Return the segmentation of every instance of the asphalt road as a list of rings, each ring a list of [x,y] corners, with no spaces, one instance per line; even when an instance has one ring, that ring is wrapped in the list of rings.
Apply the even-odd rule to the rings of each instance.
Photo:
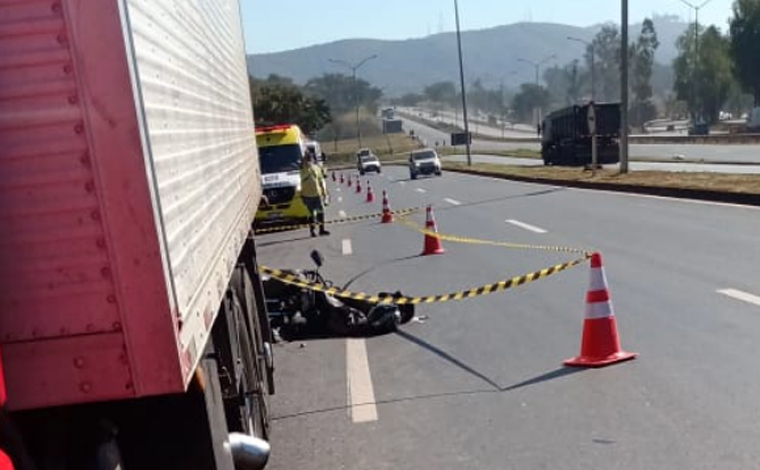
[[[760,145],[723,145],[673,144],[636,144],[630,146],[630,157],[640,159],[660,159],[681,158],[714,162],[747,162],[760,164]],[[473,151],[500,151],[522,149],[540,150],[540,143],[524,143],[480,140],[476,139],[473,143]],[[408,119],[403,118],[405,130],[414,129],[417,134],[422,136],[428,145],[433,146],[436,141],[440,143],[451,141],[449,135]],[[474,126],[470,131],[475,132]],[[523,137],[527,134],[519,133]]]
[[[588,275],[587,265],[508,292],[471,300],[420,307],[417,313],[428,319],[405,326],[401,333],[362,340],[314,339],[275,346],[278,394],[272,400],[273,429],[271,469],[564,469],[756,469],[759,459],[760,376],[755,373],[757,344],[760,339],[760,296],[756,275],[760,216],[757,209],[525,184],[454,174],[411,182],[405,169],[388,167],[382,176],[369,176],[376,192],[388,188],[394,209],[434,203],[440,232],[521,243],[588,247],[603,252],[624,348],[642,353],[638,360],[598,370],[564,369],[561,361],[578,353]],[[572,258],[560,253],[445,243],[445,255],[419,258],[423,237],[403,224],[360,223],[333,227],[331,237],[310,239],[306,230],[258,237],[259,254],[264,264],[289,268],[309,266],[308,252],[316,246],[326,255],[325,275],[342,284],[354,278],[352,289],[373,292],[398,288],[411,295],[446,293],[539,269]],[[360,196],[331,184],[333,201],[328,218],[378,212],[380,203],[366,204]]]
[[[744,174],[760,174],[760,165],[736,165],[714,164],[692,163],[666,163],[644,162],[636,161],[630,163],[630,168],[634,171],[655,171],[688,172],[725,173]],[[523,158],[504,157],[492,155],[480,155],[476,154],[472,156],[472,161],[476,163],[486,163],[533,167],[544,167],[543,162],[537,159]],[[466,155],[443,156],[443,161],[466,162]]]

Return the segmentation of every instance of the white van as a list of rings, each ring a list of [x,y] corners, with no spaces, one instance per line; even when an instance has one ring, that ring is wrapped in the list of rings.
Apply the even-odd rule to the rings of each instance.
[[[316,163],[323,167],[325,160],[325,154],[323,153],[319,142],[314,140],[306,142],[306,148],[311,151],[316,157]]]

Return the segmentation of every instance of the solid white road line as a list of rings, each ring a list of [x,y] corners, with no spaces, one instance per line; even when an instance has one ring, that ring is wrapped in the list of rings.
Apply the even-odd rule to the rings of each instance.
[[[540,234],[544,234],[548,232],[547,231],[538,227],[533,226],[516,220],[507,220],[506,222],[508,223],[532,232]]]
[[[342,218],[346,218],[347,216],[346,212],[344,210],[340,210],[339,213],[339,217]]]
[[[366,343],[363,338],[351,338],[346,341],[347,376],[349,407],[353,423],[377,421],[378,417],[374,391],[369,367]]]
[[[444,198],[444,201],[448,202],[450,204],[457,206],[461,205],[462,203],[456,200],[448,198]]]
[[[342,253],[344,256],[348,256],[352,254],[353,253],[352,248],[352,244],[351,239],[343,239],[342,242]]]
[[[716,291],[719,293],[735,299],[739,300],[759,306],[760,306],[760,296],[753,295],[739,290],[728,288],[730,289],[723,289]]]
[[[416,191],[420,193],[426,193],[426,190],[422,188],[416,188]]]

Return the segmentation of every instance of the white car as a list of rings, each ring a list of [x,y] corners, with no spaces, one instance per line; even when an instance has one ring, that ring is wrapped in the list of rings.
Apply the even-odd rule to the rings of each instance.
[[[357,168],[360,174],[363,175],[368,172],[372,172],[381,173],[382,171],[381,164],[378,158],[368,149],[362,149],[357,152]]]
[[[409,159],[410,179],[415,180],[420,175],[430,175],[434,174],[441,177],[442,171],[441,163],[436,151],[432,149],[422,149],[411,153]]]

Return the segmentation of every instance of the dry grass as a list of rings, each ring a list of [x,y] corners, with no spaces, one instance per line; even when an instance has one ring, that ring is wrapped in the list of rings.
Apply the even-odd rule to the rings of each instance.
[[[657,188],[683,189],[745,194],[760,194],[760,175],[704,173],[653,171],[638,171],[620,175],[616,170],[602,170],[598,172],[596,177],[592,177],[591,172],[576,168],[544,167],[524,167],[495,164],[475,164],[471,167],[461,163],[445,163],[446,169],[465,169],[479,172],[512,176],[520,178],[535,178],[568,182],[594,183],[607,185],[611,184],[625,186],[639,186]]]
[[[380,135],[362,137],[362,146],[370,149],[382,160],[392,159],[403,153],[409,152],[415,149],[419,148],[419,143],[404,134],[382,134]],[[354,163],[356,152],[360,149],[356,138],[337,141],[337,151],[335,142],[322,142],[322,148],[328,155],[328,164]]]
[[[530,159],[541,159],[541,152],[536,150],[526,149],[504,150],[476,150],[472,149],[472,155],[483,155]],[[463,147],[437,147],[438,154],[442,156],[461,155],[465,154]]]

